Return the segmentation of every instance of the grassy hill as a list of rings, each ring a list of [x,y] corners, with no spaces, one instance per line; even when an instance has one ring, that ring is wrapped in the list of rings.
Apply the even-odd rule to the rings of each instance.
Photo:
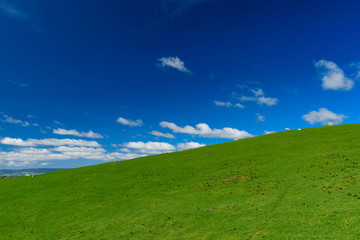
[[[360,239],[360,124],[305,129],[298,131],[282,132],[179,152],[147,157],[114,163],[48,173],[32,178],[21,178],[0,179],[0,239]]]

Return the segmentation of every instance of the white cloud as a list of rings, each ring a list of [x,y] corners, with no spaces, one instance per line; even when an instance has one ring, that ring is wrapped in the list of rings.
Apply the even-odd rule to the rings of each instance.
[[[334,124],[338,124],[342,123],[347,116],[346,116],[342,114],[337,114],[332,112],[325,108],[321,108],[317,111],[312,111],[302,116],[303,119],[310,124],[320,123],[324,125],[327,125],[328,122],[334,122]]]
[[[163,68],[168,67],[174,68],[182,72],[183,72],[187,73],[192,74],[190,70],[187,68],[185,66],[184,62],[182,61],[176,56],[177,57],[164,57],[157,59],[161,62],[158,65],[158,66]]]
[[[201,144],[197,142],[185,142],[187,143],[183,143],[177,144],[177,149],[180,150],[184,150],[196,148],[206,146],[205,144]]]
[[[17,18],[24,19],[28,18],[28,14],[22,12],[12,5],[4,1],[1,1],[0,4],[0,12],[5,15],[11,17]]]
[[[241,108],[241,109],[245,108],[245,106],[239,103],[233,104],[230,102],[214,101],[214,103],[216,106],[220,106],[228,108],[233,107]]]
[[[128,149],[134,149],[135,153],[142,154],[147,154],[145,155],[151,154],[149,155],[159,154],[163,153],[165,151],[169,152],[170,151],[175,151],[176,149],[176,147],[168,143],[164,142],[143,142],[139,141],[137,142],[132,142],[124,143],[123,146]]]
[[[229,108],[232,106],[232,103],[229,102],[215,101],[214,100],[214,104],[217,106],[223,106]]]
[[[264,131],[265,136],[266,135],[269,134],[276,133],[276,131]]]
[[[234,107],[241,108],[241,109],[245,108],[245,106],[239,103],[237,103],[233,105]]]
[[[349,90],[353,88],[354,86],[354,81],[346,77],[343,70],[341,69],[333,62],[322,59],[315,63],[315,68],[316,66],[317,70],[321,72],[322,76],[322,88],[328,90]]]
[[[257,121],[262,122],[266,121],[265,120],[265,116],[264,116],[260,114],[256,113],[257,117]]]
[[[240,101],[244,102],[245,101],[255,101],[258,99],[255,97],[242,96],[240,99]]]
[[[26,127],[30,125],[30,123],[29,122],[16,119],[15,119],[12,117],[4,114],[3,116],[4,118],[0,120],[7,123],[22,125],[20,126]]]
[[[129,119],[124,119],[126,118],[119,117],[117,120],[118,123],[132,127],[140,126],[144,125],[143,124],[142,120],[139,119],[134,121]]]
[[[12,138],[6,137],[2,139],[1,138],[0,143],[3,144],[17,146],[36,146],[40,145],[49,146],[66,146],[64,145],[71,146],[81,146],[96,147],[100,147],[101,145],[95,141],[91,141],[71,139],[57,139],[53,138],[41,139],[29,139],[25,140],[25,141],[19,138]]]
[[[262,89],[258,88],[257,90],[252,89],[250,90],[254,93],[255,97],[264,96],[264,93]]]
[[[250,91],[255,95],[250,97],[248,96],[243,96],[240,98],[239,98],[241,102],[248,101],[255,101],[258,103],[256,104],[262,105],[264,104],[268,106],[273,106],[277,104],[278,103],[278,99],[277,98],[267,97],[263,96],[265,95],[263,90],[259,88],[255,90],[254,89],[250,89]],[[235,97],[238,98],[237,96]],[[238,94],[234,94],[236,95]]]
[[[33,163],[34,162],[28,161],[15,161],[9,160],[11,161],[7,161],[7,163],[5,165],[9,167],[21,167],[29,165]]]
[[[25,141],[20,138],[14,138],[6,137],[2,139],[1,138],[0,143],[6,145],[23,146],[35,146],[35,144],[27,141]]]
[[[39,164],[42,166],[46,166],[50,164],[48,163],[44,162]]]
[[[165,133],[167,134],[157,131],[154,130],[154,131],[148,133],[158,137],[163,137],[171,139],[174,139],[175,137],[175,136],[169,133]]]
[[[161,122],[160,125],[161,127],[170,129],[175,133],[183,133],[200,136],[200,137],[211,138],[219,138],[234,139],[238,139],[250,137],[254,136],[245,131],[232,128],[226,127],[222,129],[212,129],[205,123],[200,123],[195,126],[197,128],[195,128],[191,126],[179,127],[175,124],[170,122]]]
[[[103,136],[90,130],[89,132],[79,132],[76,130],[67,130],[59,128],[57,129],[53,129],[53,133],[55,134],[64,135],[69,135],[81,137],[94,138],[103,138]]]
[[[275,98],[261,96],[261,98],[260,96],[257,100],[257,103],[261,105],[264,104],[268,106],[272,106],[277,104],[278,100],[279,99]]]
[[[156,150],[163,150],[172,151],[177,149],[172,145],[168,143],[164,142],[150,142],[152,141],[146,142],[139,141],[137,142],[132,142],[124,143],[123,145],[125,148],[136,149]]]

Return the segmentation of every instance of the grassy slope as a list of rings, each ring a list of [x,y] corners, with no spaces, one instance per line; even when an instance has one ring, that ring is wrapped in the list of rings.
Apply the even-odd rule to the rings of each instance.
[[[127,161],[48,173],[34,178],[26,178],[0,179],[0,239],[152,239],[237,239],[360,239],[360,187],[359,183],[360,143],[360,124],[307,129],[278,133],[185,151],[141,158]]]

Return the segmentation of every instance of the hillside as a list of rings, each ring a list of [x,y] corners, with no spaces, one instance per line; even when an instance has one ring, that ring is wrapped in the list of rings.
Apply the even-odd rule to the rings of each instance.
[[[299,131],[282,132],[179,152],[147,157],[120,162],[60,171],[40,175],[35,178],[21,178],[0,179],[0,239],[360,239],[360,175],[360,124],[352,124],[329,127],[312,128]]]

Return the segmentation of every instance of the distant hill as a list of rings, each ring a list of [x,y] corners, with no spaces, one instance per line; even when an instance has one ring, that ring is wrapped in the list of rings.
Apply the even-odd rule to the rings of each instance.
[[[35,178],[20,177],[16,178],[0,179],[0,239],[176,239],[338,239],[347,240],[360,239],[360,124],[353,124],[328,127],[314,128],[282,132],[183,151],[140,158],[126,161],[106,163],[99,165],[52,172],[40,175]]]
[[[0,176],[7,176],[11,177],[24,176],[27,174],[33,175],[34,174],[36,175],[60,170],[64,170],[64,169],[46,168],[38,168],[36,169],[13,169],[0,169]]]

